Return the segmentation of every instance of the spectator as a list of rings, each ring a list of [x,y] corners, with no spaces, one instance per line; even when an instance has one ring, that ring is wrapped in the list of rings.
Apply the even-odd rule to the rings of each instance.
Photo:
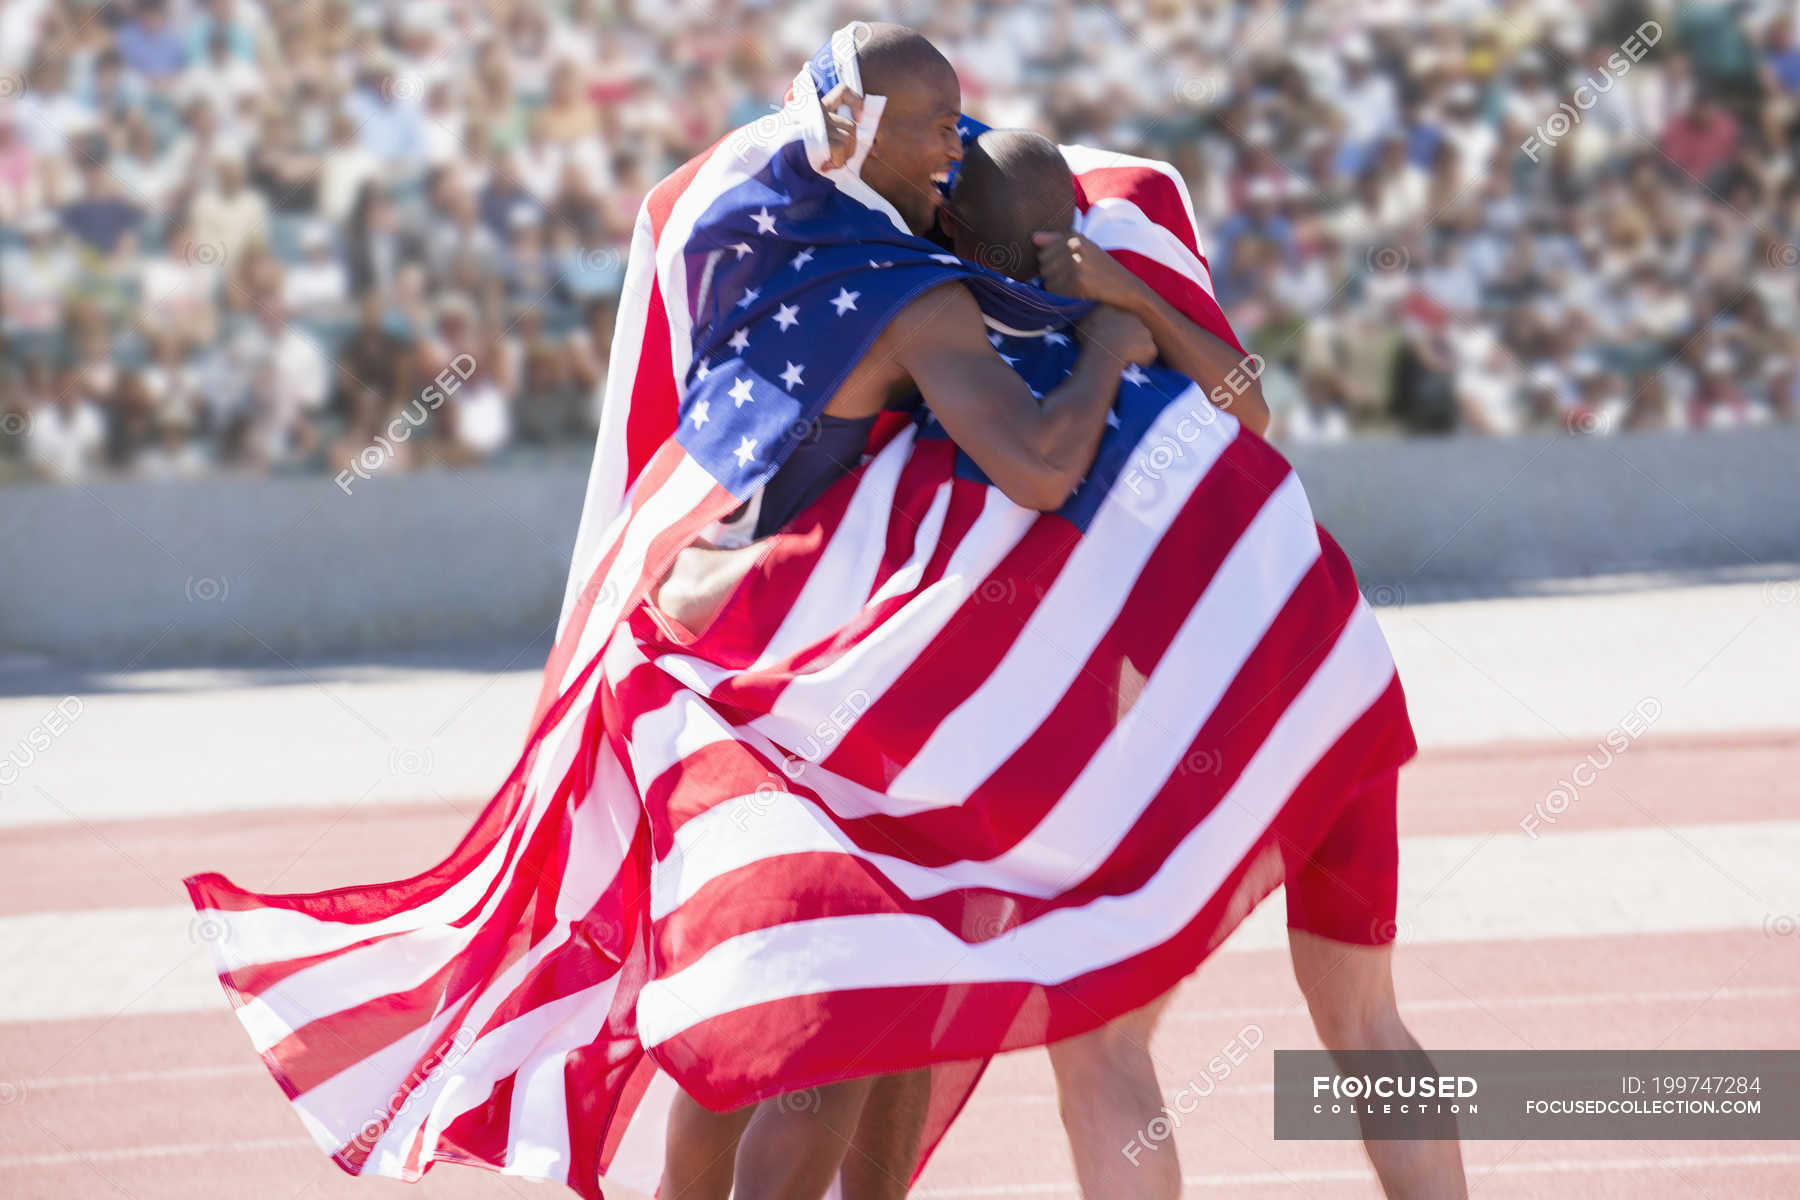
[[[242,161],[234,157],[222,157],[213,162],[216,184],[199,192],[193,199],[190,223],[196,242],[215,247],[224,260],[234,259],[251,241],[266,241],[268,228],[268,202],[262,195],[245,186],[245,169]]]
[[[62,225],[90,250],[102,255],[112,254],[123,237],[136,234],[144,221],[144,210],[120,194],[118,183],[105,167],[103,148],[94,147],[92,153],[102,157],[84,157],[81,167],[81,196],[62,209]]]
[[[188,49],[183,37],[170,23],[164,0],[138,0],[135,16],[122,25],[116,36],[118,53],[127,67],[153,84],[168,81],[181,72],[188,62]]]
[[[345,312],[350,297],[347,271],[336,257],[329,228],[312,222],[306,226],[300,237],[301,261],[289,265],[284,274],[282,297],[285,309],[298,317],[331,317]]]

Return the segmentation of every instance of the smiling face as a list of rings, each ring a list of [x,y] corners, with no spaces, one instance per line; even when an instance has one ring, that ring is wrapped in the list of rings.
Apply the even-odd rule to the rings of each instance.
[[[885,95],[886,103],[869,156],[862,167],[861,178],[897,210],[912,232],[922,235],[934,228],[942,197],[937,185],[962,158],[962,145],[958,127],[961,112],[960,85],[950,64],[938,57],[908,64],[911,69],[882,71],[878,80],[865,72],[865,84],[870,94]]]

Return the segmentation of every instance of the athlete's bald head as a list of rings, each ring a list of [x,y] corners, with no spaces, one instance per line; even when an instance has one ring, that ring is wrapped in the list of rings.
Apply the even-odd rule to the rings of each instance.
[[[866,35],[856,42],[856,53],[864,94],[891,96],[904,89],[955,78],[955,72],[947,58],[923,35],[905,26],[887,22],[866,22]]]
[[[856,55],[864,94],[887,98],[869,155],[860,172],[864,181],[894,207],[915,234],[932,229],[942,197],[935,185],[963,155],[958,127],[960,116],[960,85],[952,65],[922,34],[900,25],[876,21],[857,31]]]
[[[982,263],[1017,280],[1030,280],[1039,274],[1037,251],[1031,235],[1039,231],[1065,232],[1072,227],[1076,208],[1074,178],[1058,147],[1047,138],[1029,130],[995,129],[981,134],[965,151],[951,202],[949,232],[958,256]]]

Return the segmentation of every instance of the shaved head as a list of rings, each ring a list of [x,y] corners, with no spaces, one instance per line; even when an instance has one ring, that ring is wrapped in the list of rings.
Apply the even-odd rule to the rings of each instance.
[[[867,22],[867,36],[857,43],[856,53],[864,94],[891,96],[903,90],[925,84],[939,84],[947,74],[953,80],[956,73],[947,58],[921,34],[907,27],[887,22]]]
[[[936,225],[936,214],[942,199],[936,185],[963,156],[958,124],[961,98],[958,77],[948,60],[923,35],[903,26],[878,21],[858,30],[856,53],[864,94],[886,97],[869,155],[861,169],[862,180],[891,204],[912,232],[923,234]]]
[[[1038,275],[1037,253],[1031,234],[1040,231],[1064,232],[1072,228],[1076,206],[1073,176],[1059,148],[1047,138],[1030,130],[994,129],[981,134],[965,151],[951,203],[950,233],[958,255],[976,261],[1021,281]]]

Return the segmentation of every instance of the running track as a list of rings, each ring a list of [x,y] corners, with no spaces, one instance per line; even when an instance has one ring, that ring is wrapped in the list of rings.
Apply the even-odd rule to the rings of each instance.
[[[211,867],[253,886],[295,891],[412,873],[448,849],[514,751],[535,684],[530,672],[337,667],[263,673],[169,672],[83,679],[38,669],[0,677],[0,762],[66,694],[80,697],[77,719],[0,792],[0,1196],[169,1198],[496,1197],[558,1194],[514,1179],[441,1166],[419,1187],[348,1179],[317,1152],[248,1048],[194,940],[179,877]],[[1800,663],[1800,588],[1785,582],[1384,608],[1425,751],[1402,776],[1403,887],[1397,984],[1413,1030],[1429,1048],[1800,1048]],[[1168,1095],[1204,1077],[1204,1064],[1252,1025],[1261,1047],[1184,1119],[1174,1138],[1191,1196],[1356,1197],[1379,1195],[1357,1144],[1272,1141],[1269,1050],[1316,1044],[1287,965],[1276,897],[1178,995],[1153,1048]],[[1477,1196],[1784,1197],[1800,1193],[1800,1143],[1482,1143],[1464,1147]],[[914,1195],[938,1200],[1075,1196],[1044,1056],[1034,1052],[998,1059]],[[1589,785],[1569,787],[1570,775],[1634,709],[1655,718]],[[1555,818],[1528,835],[1519,824],[1536,805]],[[1548,802],[1560,783],[1574,800]]]

